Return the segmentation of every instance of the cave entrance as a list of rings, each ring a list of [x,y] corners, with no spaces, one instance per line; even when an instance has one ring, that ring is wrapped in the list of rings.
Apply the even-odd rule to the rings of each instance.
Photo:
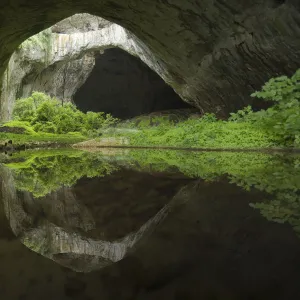
[[[97,53],[95,61],[95,66],[84,84],[78,89],[73,98],[74,102],[79,109],[84,112],[88,111],[109,113],[121,119],[128,119],[139,115],[168,110],[193,108],[189,104],[185,103],[164,80],[139,59],[118,48],[106,49],[103,54]]]

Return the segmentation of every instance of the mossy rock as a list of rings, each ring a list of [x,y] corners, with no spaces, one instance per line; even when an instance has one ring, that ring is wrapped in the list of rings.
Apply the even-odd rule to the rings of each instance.
[[[21,134],[25,134],[26,130],[25,128],[19,127],[15,127],[4,126],[0,127],[0,132],[8,133]]]

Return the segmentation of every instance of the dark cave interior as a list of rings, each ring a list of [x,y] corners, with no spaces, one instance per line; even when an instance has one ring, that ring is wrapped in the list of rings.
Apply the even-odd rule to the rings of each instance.
[[[131,118],[140,115],[159,111],[192,108],[189,104],[185,103],[164,80],[139,59],[120,49],[113,48],[105,50],[103,54],[97,54],[95,65],[90,75],[86,81],[76,93],[73,98],[73,100],[77,107],[84,112],[91,111],[98,112],[103,111],[121,119]]]

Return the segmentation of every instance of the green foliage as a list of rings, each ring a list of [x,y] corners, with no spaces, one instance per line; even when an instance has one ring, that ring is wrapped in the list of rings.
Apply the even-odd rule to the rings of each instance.
[[[300,69],[290,78],[283,76],[279,77],[270,79],[262,88],[262,90],[254,93],[250,96],[261,98],[268,101],[274,101],[280,103],[288,103],[294,100],[300,100]]]
[[[265,130],[246,122],[237,123],[233,122],[217,121],[214,116],[208,116],[198,119],[190,119],[175,125],[165,124],[154,127],[148,127],[134,132],[120,133],[116,132],[115,135],[126,135],[133,146],[167,146],[174,147],[197,148],[221,148],[225,149],[236,148],[263,148],[275,146],[275,139],[272,135],[267,133]]]
[[[14,106],[13,113],[13,119],[16,120],[23,121],[32,122],[36,115],[36,111],[39,106],[43,103],[52,99],[48,96],[42,93],[36,92],[34,92],[30,97],[26,98],[18,99],[15,104]]]
[[[266,110],[254,112],[250,106],[230,114],[230,118],[226,121],[217,120],[215,114],[205,114],[202,118],[196,119],[191,119],[174,124],[173,122],[164,122],[161,117],[155,128],[149,120],[144,118],[135,126],[138,130],[130,132],[121,132],[115,131],[114,135],[126,135],[129,139],[131,146],[163,146],[192,148],[233,149],[246,149],[293,146],[300,147],[300,69],[290,78],[284,76],[272,79],[265,84],[261,91],[252,94],[253,97],[257,97],[269,101],[273,101],[275,105]]]
[[[290,78],[283,76],[270,79],[262,88],[262,90],[254,93],[251,96],[260,98],[267,101],[271,101],[275,103],[275,105],[265,111],[264,110],[256,113],[253,113],[252,120],[258,126],[277,136],[281,143],[282,144],[288,146],[300,146],[299,140],[300,128],[300,69]]]
[[[33,93],[31,97],[17,101],[14,111],[15,120],[30,122],[35,132],[43,132],[59,134],[64,134],[77,131],[92,138],[102,136],[126,136],[132,146],[163,146],[193,148],[247,149],[291,146],[300,147],[300,69],[290,78],[283,76],[269,80],[258,93],[256,92],[251,96],[274,102],[274,106],[268,109],[257,112],[253,112],[250,106],[231,114],[228,121],[217,120],[215,114],[206,114],[201,118],[188,120],[176,123],[164,116],[157,116],[135,118],[134,122],[126,122],[117,129],[127,128],[136,130],[105,130],[119,121],[108,114],[89,112],[85,114],[76,109],[74,105],[70,103],[62,105],[61,101],[49,97],[41,93]]]
[[[217,118],[215,114],[213,113],[205,113],[200,120],[203,122],[216,122],[217,120]]]
[[[34,92],[31,97],[17,100],[13,112],[14,120],[28,122],[36,132],[43,132],[61,134],[65,134],[69,132],[81,132],[86,135],[99,134],[99,130],[115,124],[118,120],[114,118],[109,114],[89,112],[85,114],[78,110],[74,104],[68,103],[63,104],[60,100],[48,96],[42,93]]]
[[[230,117],[229,117],[228,121],[235,122],[240,122],[251,121],[254,113],[252,110],[251,106],[247,106],[241,110],[239,110],[235,113],[230,113]]]

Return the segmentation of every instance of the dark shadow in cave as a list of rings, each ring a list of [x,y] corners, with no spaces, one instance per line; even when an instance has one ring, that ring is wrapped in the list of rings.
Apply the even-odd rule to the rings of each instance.
[[[78,108],[84,112],[90,111],[110,113],[115,117],[126,119],[140,115],[163,110],[192,108],[189,104],[185,103],[174,91],[171,87],[167,85],[159,75],[158,75],[139,59],[120,49],[115,48],[113,49],[108,49],[102,54],[99,53],[96,57],[96,61],[95,66],[89,77],[79,90],[75,94],[73,99]]]

